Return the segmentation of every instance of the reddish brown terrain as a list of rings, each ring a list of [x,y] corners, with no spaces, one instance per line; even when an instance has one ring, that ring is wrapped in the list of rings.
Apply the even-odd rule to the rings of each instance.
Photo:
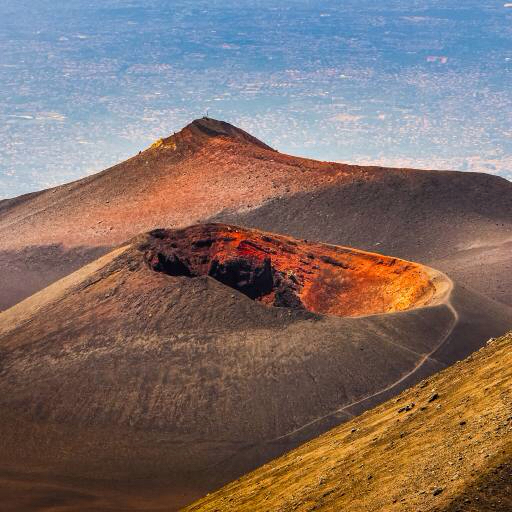
[[[243,131],[226,123],[209,119],[201,119],[195,121],[176,134],[166,139],[162,139],[140,154],[103,172],[67,185],[0,202],[0,209],[3,247],[17,248],[52,243],[62,243],[65,247],[96,246],[112,246],[152,227],[163,226],[184,226],[209,217],[225,209],[249,209],[271,198],[317,187],[349,178],[355,171],[351,166],[327,164],[280,154]],[[16,234],[8,225],[20,229]]]
[[[204,118],[195,121],[176,134],[160,141],[142,153],[103,172],[66,185],[0,202],[0,310],[6,308],[141,232],[160,227],[181,227],[211,218],[309,239],[360,248],[421,262],[451,273],[460,282],[495,300],[511,305],[512,297],[506,276],[512,275],[511,251],[512,237],[512,184],[502,178],[482,174],[365,167],[317,161],[281,154],[243,131],[224,122]]]
[[[195,277],[207,275],[237,290],[251,298],[268,305],[308,310],[313,312],[341,316],[355,316],[399,311],[429,303],[436,291],[425,268],[410,262],[348,248],[309,243],[282,236],[265,234],[224,225],[199,225],[179,231],[159,230],[153,231],[144,256],[152,269],[169,275]]]
[[[34,511],[173,510],[187,503],[398,393],[406,387],[469,354],[493,333],[505,331],[511,322],[507,308],[461,288],[440,272],[395,258],[226,225],[209,224],[176,231],[159,229],[142,235],[0,314],[0,499],[3,511]]]

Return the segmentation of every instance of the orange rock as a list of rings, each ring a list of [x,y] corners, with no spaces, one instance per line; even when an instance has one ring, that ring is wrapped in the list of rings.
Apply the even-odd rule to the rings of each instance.
[[[204,224],[178,230],[156,230],[150,233],[149,242],[144,242],[145,260],[154,270],[172,275],[194,277],[208,275],[254,299],[269,305],[302,308],[313,312],[343,316],[356,316],[403,310],[426,303],[433,296],[434,288],[425,269],[421,265],[394,258],[343,247],[311,243],[277,235],[270,235],[260,231],[219,224]]]

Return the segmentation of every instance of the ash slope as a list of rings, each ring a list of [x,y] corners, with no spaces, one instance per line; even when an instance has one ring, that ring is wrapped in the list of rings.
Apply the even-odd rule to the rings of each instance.
[[[344,510],[348,512],[371,511],[478,512],[512,510],[512,419],[510,405],[512,401],[512,333],[492,342],[475,354],[403,393],[398,397],[376,408],[285,455],[189,507],[187,511],[268,511]]]
[[[315,161],[282,154],[227,123],[208,119],[200,119],[133,158],[98,174],[70,184],[0,202],[0,309],[4,309],[107,252],[114,246],[139,233],[159,226],[180,227],[210,218],[315,240],[362,248],[425,263],[445,271],[463,285],[475,289],[490,298],[511,305],[512,184],[498,177],[479,174],[363,167]]]
[[[481,340],[505,331],[510,322],[508,310],[453,285],[448,278],[432,270],[427,271],[437,289],[430,305],[401,312],[346,318],[319,315],[305,310],[266,306],[210,277],[174,277],[151,267],[154,233],[116,250],[0,314],[0,497],[4,510],[52,510],[58,506],[66,510],[171,510],[187,503],[380,402],[422,378],[463,357],[480,346]],[[275,236],[239,230],[246,237]]]

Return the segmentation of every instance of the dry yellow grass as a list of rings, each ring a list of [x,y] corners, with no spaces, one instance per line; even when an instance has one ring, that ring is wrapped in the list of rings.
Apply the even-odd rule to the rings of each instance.
[[[289,511],[293,510],[368,511],[507,511],[512,511],[512,333],[490,343],[474,355],[410,389],[399,396],[262,467],[191,505],[187,511]]]
[[[168,148],[173,149],[171,150],[176,150],[177,146],[175,141],[172,137],[168,137],[170,138],[164,139],[160,138],[152,144],[151,145],[149,149]]]

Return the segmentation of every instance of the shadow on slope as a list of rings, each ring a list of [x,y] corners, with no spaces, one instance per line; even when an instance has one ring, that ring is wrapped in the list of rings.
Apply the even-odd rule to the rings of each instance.
[[[36,291],[45,287],[80,268],[84,265],[98,258],[112,249],[112,247],[92,247],[82,246],[71,248],[65,248],[61,243],[42,246],[29,246],[17,251],[0,251],[0,273],[1,279],[0,302],[0,312],[19,302]]]
[[[265,306],[209,277],[176,277],[152,270],[144,257],[149,237],[143,236],[131,245],[121,248],[0,314],[0,480],[0,496],[16,496],[16,489],[26,489],[22,483],[32,481],[39,496],[47,488],[49,497],[62,488],[92,496],[101,506],[90,505],[89,510],[116,509],[174,509],[336,425],[365,408],[474,350],[485,338],[502,333],[511,322],[507,310],[485,299],[473,300],[466,292],[446,289],[447,279],[438,273],[439,304],[400,312],[349,318],[318,315],[305,310]],[[83,510],[83,505],[68,498],[67,510]]]

